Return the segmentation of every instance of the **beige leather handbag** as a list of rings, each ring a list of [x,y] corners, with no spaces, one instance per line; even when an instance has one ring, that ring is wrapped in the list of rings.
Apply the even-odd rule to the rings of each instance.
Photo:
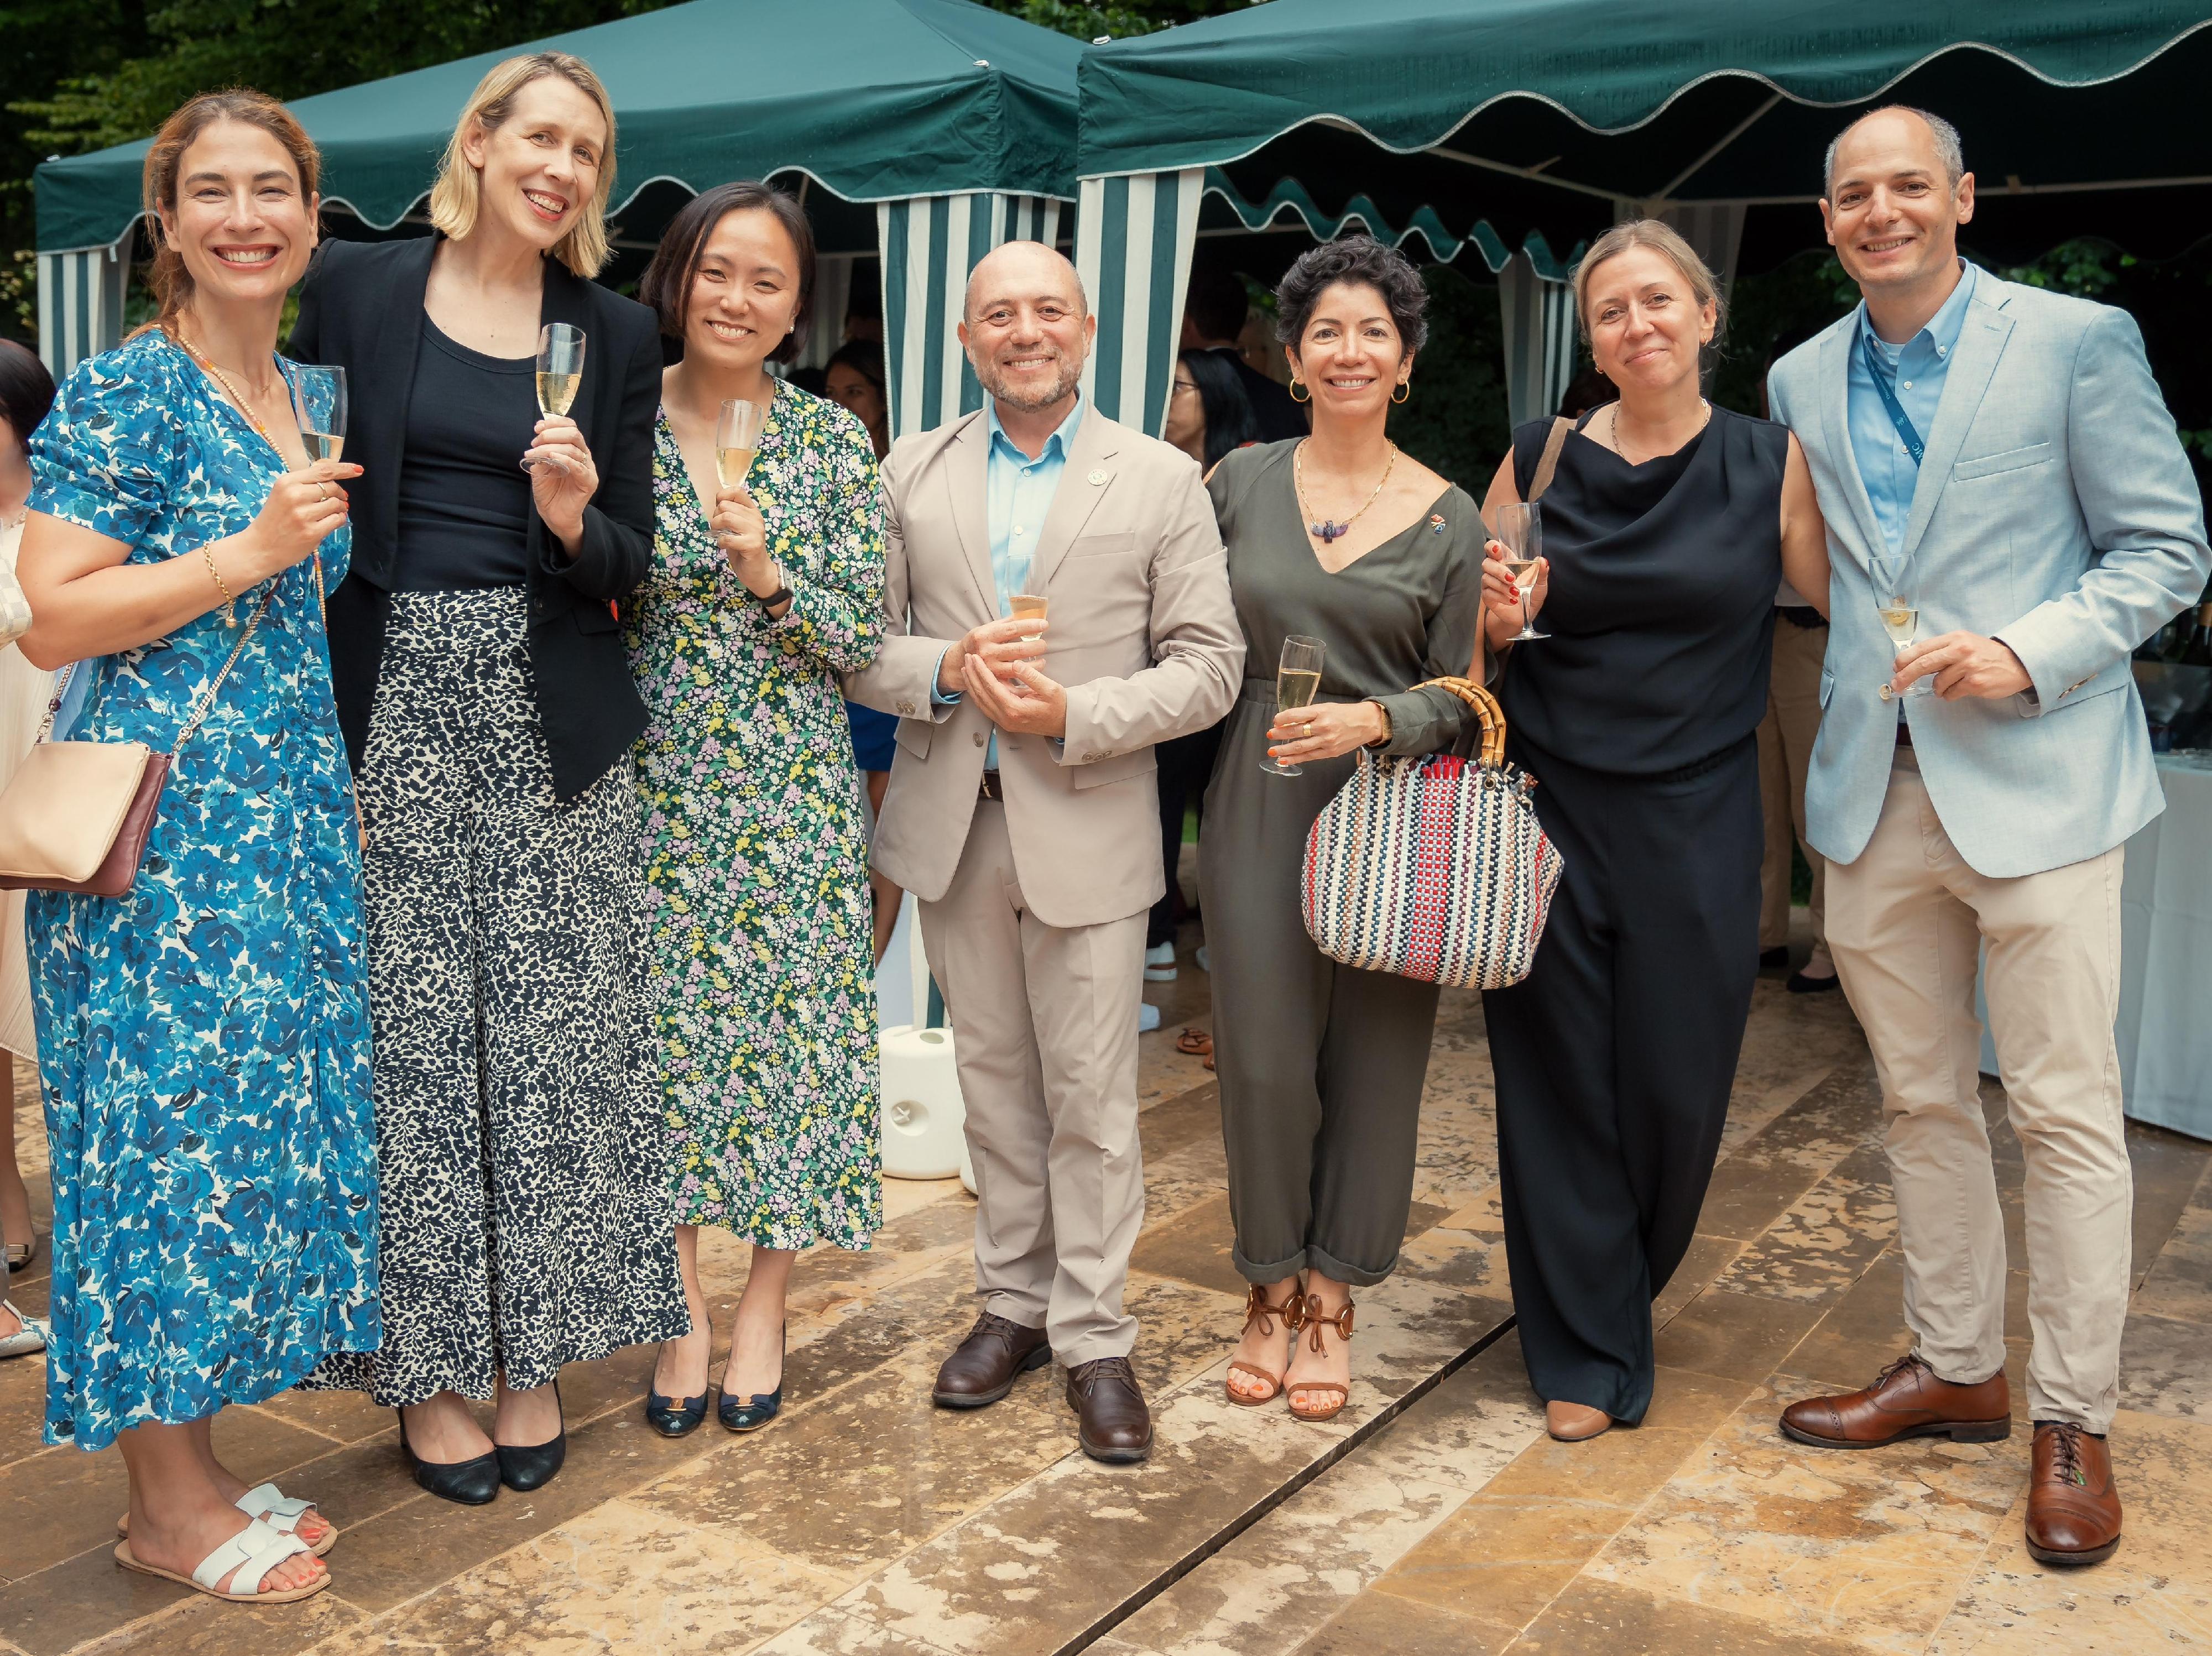
[[[265,593],[232,651],[167,754],[136,742],[49,741],[70,674],[58,684],[36,742],[0,798],[0,889],[51,889],[110,898],[129,892],[144,853],[171,762],[210,711],[215,698],[267,609],[270,596]]]

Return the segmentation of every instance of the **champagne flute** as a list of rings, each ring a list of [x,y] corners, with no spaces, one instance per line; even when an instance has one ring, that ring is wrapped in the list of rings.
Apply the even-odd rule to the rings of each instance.
[[[566,416],[580,389],[586,336],[580,328],[565,323],[552,323],[541,328],[536,361],[535,385],[540,414],[546,417]],[[525,460],[527,470],[533,463]]]
[[[1523,627],[1509,641],[1536,640],[1550,637],[1534,629],[1531,595],[1539,572],[1542,537],[1540,504],[1533,502],[1508,502],[1498,508],[1495,537],[1506,550],[1504,562],[1518,591],[1524,615]]]
[[[748,400],[734,399],[722,403],[716,433],[716,461],[719,482],[724,489],[742,488],[757,451],[764,416],[763,405]]]
[[[1876,609],[1879,618],[1897,653],[1915,640],[1919,614],[1911,599],[1904,593],[1886,590],[1894,583],[1885,583],[1884,587],[1877,589]],[[1930,679],[1924,676],[1912,682],[1905,694],[1912,695],[1927,695],[1931,689]],[[1880,697],[1886,701],[1896,695],[1891,682],[1887,681],[1880,687]]]
[[[347,427],[348,401],[346,373],[343,367],[304,365],[293,367],[289,376],[292,406],[309,461],[339,460]]]
[[[1279,663],[1276,705],[1279,713],[1310,706],[1317,696],[1325,651],[1323,640],[1302,635],[1285,636]],[[1272,775],[1296,776],[1304,773],[1301,766],[1279,764],[1270,755],[1263,757],[1259,768]]]

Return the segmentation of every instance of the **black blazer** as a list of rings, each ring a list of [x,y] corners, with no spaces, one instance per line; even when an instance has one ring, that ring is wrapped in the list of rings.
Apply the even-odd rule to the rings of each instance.
[[[546,259],[541,321],[579,325],[587,336],[584,377],[570,415],[581,429],[600,475],[599,488],[586,511],[579,555],[570,561],[532,510],[529,519],[528,639],[540,725],[549,747],[556,798],[565,802],[584,793],[642,733],[647,715],[633,681],[612,604],[639,585],[650,566],[655,525],[651,455],[662,364],[657,318],[651,311]],[[344,456],[366,470],[349,488],[353,537],[349,575],[327,599],[333,680],[343,734],[357,773],[363,766],[398,557],[398,501],[404,434],[435,236],[375,244],[325,241],[310,266],[287,352],[295,361],[343,367],[351,404]]]

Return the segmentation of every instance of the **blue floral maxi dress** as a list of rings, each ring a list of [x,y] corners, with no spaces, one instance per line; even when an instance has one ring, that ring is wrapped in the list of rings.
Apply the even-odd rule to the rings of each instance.
[[[858,779],[837,675],[868,665],[879,646],[884,565],[883,517],[872,450],[860,422],[838,406],[785,385],[773,400],[748,481],[794,597],[783,618],[773,621],[738,579],[718,545],[664,414],[655,423],[655,566],[623,610],[635,672],[652,719],[636,749],[670,1174],[678,1222],[722,1226],[761,1246],[797,1250],[820,1240],[861,1249],[881,1221],[879,1081],[870,897]]]
[[[82,664],[83,701],[60,737],[170,747],[270,586],[271,604],[171,772],[136,885],[118,899],[32,892],[27,928],[53,1179],[53,1262],[46,1440],[97,1449],[143,1422],[186,1422],[289,1388],[327,1354],[378,1346],[376,1177],[356,821],[310,559],[237,600],[235,626],[218,609],[142,647]],[[30,446],[35,477],[30,507],[127,543],[134,565],[190,555],[251,525],[284,464],[167,337],[151,331],[76,367]],[[349,536],[342,530],[321,547],[323,581],[333,587],[345,573]]]

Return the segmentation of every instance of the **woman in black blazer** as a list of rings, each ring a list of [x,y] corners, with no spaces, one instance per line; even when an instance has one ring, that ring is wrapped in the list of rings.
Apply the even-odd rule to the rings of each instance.
[[[350,494],[356,546],[350,574],[327,600],[333,676],[363,818],[383,1273],[381,1350],[330,1360],[309,1383],[362,1389],[401,1411],[402,1439],[424,1489],[471,1504],[549,1480],[564,1452],[556,1380],[561,1365],[686,1331],[657,1119],[650,1012],[640,994],[642,895],[630,746],[645,725],[615,611],[649,567],[654,523],[650,448],[662,366],[654,314],[590,281],[605,259],[614,124],[603,87],[580,59],[544,52],[511,59],[489,71],[462,115],[431,200],[435,237],[376,245],[328,243],[305,283],[291,355],[347,369],[352,406],[346,453],[366,469]],[[567,418],[539,418],[533,370],[542,324],[580,326],[586,341],[581,385]],[[497,1396],[489,1441],[464,1402]]]

